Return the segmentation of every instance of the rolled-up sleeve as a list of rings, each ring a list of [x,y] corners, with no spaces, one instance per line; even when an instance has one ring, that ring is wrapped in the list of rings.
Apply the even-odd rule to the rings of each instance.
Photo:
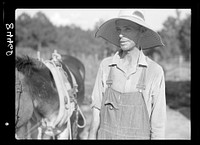
[[[103,78],[102,63],[102,61],[99,67],[99,70],[98,70],[95,83],[92,94],[91,98],[92,100],[92,104],[89,106],[92,108],[94,107],[100,110],[101,106],[102,94],[103,90],[103,86],[102,82],[103,84],[103,79],[101,78]]]
[[[153,81],[152,98],[152,110],[150,119],[151,127],[151,139],[165,139],[165,133],[166,115],[166,103],[165,86],[165,82],[163,69],[160,69],[159,73],[156,76],[156,78],[154,82]]]

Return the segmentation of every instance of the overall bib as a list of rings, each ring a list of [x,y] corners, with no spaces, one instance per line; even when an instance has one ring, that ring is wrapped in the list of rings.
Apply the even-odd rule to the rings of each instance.
[[[137,85],[136,88],[139,90],[135,92],[126,93],[122,93],[115,90],[111,87],[112,83],[112,77],[111,79],[113,66],[111,66],[109,74],[106,83],[108,86],[102,99],[100,118],[100,129],[99,127],[97,138],[100,139],[144,139],[149,140],[150,138],[150,128],[149,117],[145,101],[143,95],[142,91],[145,89],[145,81],[146,67],[142,67],[142,71]]]

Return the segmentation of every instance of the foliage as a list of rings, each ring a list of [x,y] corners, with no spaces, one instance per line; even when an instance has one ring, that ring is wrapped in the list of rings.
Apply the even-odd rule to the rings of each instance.
[[[65,51],[69,54],[77,55],[79,54],[92,55],[97,54],[99,59],[112,55],[117,49],[115,46],[107,42],[102,39],[98,39],[94,37],[96,32],[98,28],[104,21],[100,19],[96,24],[94,30],[85,31],[78,27],[74,25],[68,26],[62,26],[58,27],[53,25],[46,16],[42,12],[38,12],[32,17],[24,13],[19,16],[16,21],[16,47],[29,47],[35,50],[40,50],[46,47],[53,47],[61,49]],[[164,28],[158,32],[162,38],[163,42],[167,46],[163,48],[155,48],[144,52],[149,55],[153,58],[157,57],[160,59],[164,60],[181,55],[185,56],[185,60],[190,60],[190,36],[191,18],[190,14],[186,19],[180,20],[180,11],[177,11],[177,17],[169,17],[163,24]]]
[[[161,51],[159,53],[163,59],[168,59],[172,57],[180,56],[180,55],[184,56],[185,60],[188,61],[190,60],[190,54],[191,50],[190,45],[190,40],[191,34],[190,36],[191,28],[191,15],[188,15],[185,19],[181,20],[180,17],[180,13],[177,9],[177,16],[175,17],[168,17],[168,18],[163,24],[164,28],[160,31],[158,32],[160,35],[162,39],[164,44],[165,44],[165,48],[164,49],[160,49],[157,51]]]
[[[181,43],[180,42],[180,47],[184,56],[186,60],[190,60],[191,50],[191,29],[190,31],[191,27],[191,15],[187,17],[185,21],[182,22],[182,26],[179,32],[179,39]]]
[[[56,29],[49,20],[42,12],[39,12],[32,18],[28,15],[24,13],[18,17],[18,18],[16,21],[16,45],[18,46],[31,47],[36,50],[40,49],[40,47],[45,47],[49,45],[51,43],[56,43],[55,39],[56,35]]]
[[[168,105],[172,108],[179,108],[180,106],[189,107],[190,107],[190,81],[166,81],[166,100]]]

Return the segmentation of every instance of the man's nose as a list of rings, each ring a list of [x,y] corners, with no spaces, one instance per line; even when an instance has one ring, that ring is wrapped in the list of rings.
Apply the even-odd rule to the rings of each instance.
[[[121,34],[119,34],[119,37],[122,38],[124,36]]]

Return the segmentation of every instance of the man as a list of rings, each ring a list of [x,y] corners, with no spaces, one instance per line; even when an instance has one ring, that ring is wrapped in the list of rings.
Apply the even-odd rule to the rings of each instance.
[[[164,46],[159,35],[146,24],[143,12],[139,10],[130,11],[126,10],[120,12],[119,17],[109,20],[102,25],[95,35],[101,37],[119,47],[119,49],[115,55],[104,59],[101,63],[98,72],[92,96],[92,103],[91,107],[93,111],[93,117],[88,138],[93,139],[164,139],[165,130],[166,110],[165,85],[164,74],[162,67],[158,64],[143,54],[143,49],[151,48],[160,46]]]

